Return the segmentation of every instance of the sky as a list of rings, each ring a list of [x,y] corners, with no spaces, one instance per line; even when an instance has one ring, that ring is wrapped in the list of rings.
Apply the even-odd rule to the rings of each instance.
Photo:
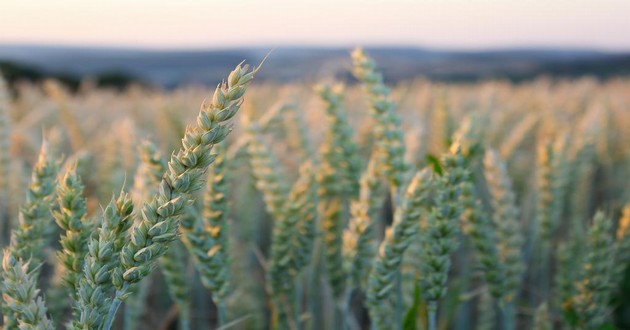
[[[536,47],[549,48],[553,47],[588,48],[612,51],[630,51],[630,0],[317,0],[100,0],[0,0],[0,43],[10,43],[137,47],[162,49],[223,48],[250,46],[335,46],[380,45],[413,46],[454,49],[478,49]]]

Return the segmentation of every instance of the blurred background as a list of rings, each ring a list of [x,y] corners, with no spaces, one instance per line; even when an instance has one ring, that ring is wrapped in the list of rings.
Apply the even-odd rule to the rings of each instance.
[[[518,82],[542,76],[559,77],[593,76],[604,79],[630,74],[630,21],[626,18],[630,10],[630,2],[623,0],[530,1],[465,0],[381,0],[265,1],[191,0],[77,1],[3,0],[0,6],[0,70],[10,83],[18,79],[38,80],[51,75],[76,88],[83,77],[91,77],[99,84],[123,86],[131,81],[166,88],[189,84],[215,84],[225,74],[226,68],[244,60],[257,62],[273,49],[260,78],[286,82],[330,76],[348,76],[348,50],[356,46],[364,46],[376,59],[390,82],[420,77],[438,81],[475,81],[501,78]]]

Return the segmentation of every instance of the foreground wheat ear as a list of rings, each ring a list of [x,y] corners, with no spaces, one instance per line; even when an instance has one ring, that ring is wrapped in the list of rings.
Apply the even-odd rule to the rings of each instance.
[[[232,129],[226,122],[236,114],[242,105],[244,95],[260,66],[250,71],[249,66],[239,64],[230,74],[227,81],[222,83],[216,89],[211,104],[202,107],[195,126],[188,127],[182,141],[182,147],[177,153],[173,153],[159,187],[159,193],[149,201],[145,202],[142,211],[142,218],[131,230],[130,239],[122,249],[120,256],[120,266],[112,271],[112,281],[117,291],[104,324],[104,329],[111,329],[116,312],[122,301],[130,294],[129,286],[140,281],[152,271],[158,258],[166,253],[169,243],[177,238],[179,225],[178,216],[184,213],[185,206],[191,203],[191,193],[202,187],[202,176],[209,165],[215,160],[216,156],[211,153],[214,145],[224,140]]]

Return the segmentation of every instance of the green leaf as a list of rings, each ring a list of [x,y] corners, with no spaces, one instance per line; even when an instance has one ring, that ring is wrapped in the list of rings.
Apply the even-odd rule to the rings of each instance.
[[[421,301],[421,291],[420,286],[417,282],[414,290],[413,301],[412,305],[408,310],[405,315],[403,322],[402,330],[416,330],[416,321],[418,317],[418,312],[420,308]]]
[[[431,154],[427,154],[426,159],[429,164],[433,167],[434,172],[441,176],[444,174],[443,169],[440,160],[436,156]]]

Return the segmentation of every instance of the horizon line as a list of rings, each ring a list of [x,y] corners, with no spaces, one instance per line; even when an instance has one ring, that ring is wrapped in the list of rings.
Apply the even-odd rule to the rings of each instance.
[[[5,42],[0,41],[0,47],[34,47],[96,50],[146,51],[159,52],[181,52],[214,51],[255,50],[267,51],[271,49],[302,49],[325,50],[341,50],[346,49],[351,50],[357,47],[369,49],[409,49],[439,52],[472,52],[511,51],[575,51],[620,54],[630,53],[630,49],[610,49],[605,47],[589,46],[564,46],[538,45],[534,44],[524,45],[480,46],[476,47],[464,46],[436,46],[407,43],[376,43],[354,44],[349,42],[344,44],[336,43],[321,44],[317,43],[279,43],[231,45],[212,46],[208,45],[198,46],[160,46],[117,44],[56,43],[52,42],[15,42],[11,41]]]

